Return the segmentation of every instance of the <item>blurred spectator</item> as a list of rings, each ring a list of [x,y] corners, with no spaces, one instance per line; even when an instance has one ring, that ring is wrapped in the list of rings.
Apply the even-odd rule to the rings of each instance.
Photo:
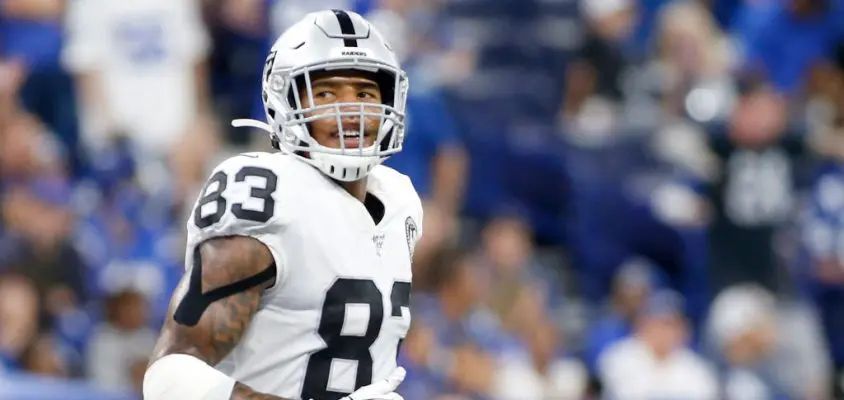
[[[64,178],[62,157],[53,139],[36,120],[26,114],[17,114],[0,131],[0,188],[4,195],[0,202],[0,222],[4,228],[0,235],[0,247],[8,248],[3,269],[15,271],[30,278],[43,298],[44,308],[54,315],[86,298],[83,281],[84,267],[75,249],[70,245],[69,236],[73,228],[74,218],[70,207],[71,189]]]
[[[144,358],[146,359],[137,360],[132,363],[130,367],[131,386],[134,390],[128,393],[132,393],[138,396],[142,396],[143,381],[146,371],[148,364],[148,359]]]
[[[84,280],[85,267],[80,256],[70,242],[69,237],[72,227],[72,217],[66,207],[66,200],[49,198],[56,196],[66,196],[61,193],[49,193],[55,189],[46,185],[35,185],[33,194],[25,189],[13,189],[4,197],[2,206],[5,234],[4,240],[8,240],[14,247],[11,257],[5,264],[6,269],[27,277],[32,280],[42,299],[43,317],[56,316],[83,303],[87,297]]]
[[[20,100],[25,107],[48,125],[71,151],[69,160],[73,166],[79,166],[75,151],[77,148],[78,134],[76,110],[71,79],[61,67],[59,60],[63,41],[63,29],[62,22],[66,0],[7,0],[0,3],[0,57],[10,60],[20,68],[22,82]]]
[[[265,0],[202,0],[202,5],[204,16],[213,46],[209,55],[208,70],[214,111],[217,122],[225,122],[222,132],[232,145],[247,145],[252,139],[252,131],[233,127],[227,123],[231,120],[248,116],[260,119],[265,118],[260,93],[262,69],[271,43],[276,37],[269,33],[269,23],[270,15],[268,11],[271,1]]]
[[[667,4],[660,12],[658,41],[654,75],[661,78],[660,89],[662,106],[667,116],[674,117],[688,116],[697,121],[706,122],[716,119],[723,120],[729,113],[734,105],[735,95],[731,78],[727,75],[729,64],[729,53],[727,43],[710,13],[698,2],[684,1]]]
[[[0,369],[16,370],[20,368],[21,358],[29,343],[38,334],[40,304],[37,291],[27,279],[14,275],[1,275],[0,280],[0,306]]]
[[[649,168],[634,181],[636,190],[629,192],[632,197],[644,197],[655,224],[662,226],[669,232],[675,233],[677,238],[674,247],[669,246],[671,242],[653,235],[640,235],[644,238],[650,236],[648,256],[660,262],[672,287],[681,291],[686,301],[686,310],[691,321],[696,326],[702,322],[711,299],[707,258],[707,229],[713,218],[713,213],[704,189],[720,176],[718,159],[709,148],[706,131],[692,122],[674,118],[672,122],[666,121],[658,131],[651,134],[648,153],[656,162],[656,166]],[[635,231],[638,237],[640,231]]]
[[[69,368],[65,361],[61,356],[55,340],[47,335],[42,335],[34,338],[21,357],[21,361],[23,369],[31,373],[59,378],[70,378]]]
[[[836,371],[835,377],[831,380],[835,386],[835,396],[844,396],[844,349],[844,319],[840,318],[844,310],[844,252],[842,248],[844,228],[844,170],[841,166],[844,155],[842,144],[842,121],[839,117],[833,125],[820,128],[828,131],[819,146],[829,158],[819,169],[808,201],[805,207],[801,228],[803,238],[802,242],[806,257],[796,260],[799,269],[797,275],[818,308]]]
[[[571,253],[573,267],[578,277],[578,291],[590,307],[599,307],[610,292],[612,278],[621,264],[636,253],[625,243],[621,230],[631,231],[642,237],[652,237],[629,227],[632,213],[628,198],[623,192],[630,172],[633,168],[628,143],[620,140],[614,140],[595,146],[573,139],[566,148],[565,161],[571,183],[571,192],[565,220],[567,227],[567,244]],[[567,134],[567,139],[573,138],[571,134]]]
[[[0,130],[0,174],[4,179],[4,184],[25,184],[40,179],[54,179],[63,181],[66,174],[65,170],[64,155],[60,146],[50,132],[45,130],[43,124],[30,115],[12,111],[10,117]]]
[[[110,138],[118,132],[125,132],[138,152],[159,158],[172,150],[198,118],[208,118],[211,112],[205,60],[209,45],[202,21],[198,0],[170,1],[166,0],[115,2],[103,0],[81,0],[70,3],[67,17],[68,41],[63,54],[64,63],[75,75],[81,98],[82,135],[87,148],[96,150],[110,144]]]
[[[633,332],[633,325],[637,314],[651,294],[655,285],[652,267],[646,260],[635,259],[627,262],[620,269],[615,278],[612,292],[605,309],[601,310],[598,318],[591,324],[586,336],[586,341],[584,351],[586,364],[592,374],[597,372],[597,365],[599,357],[607,347],[628,336]]]
[[[722,160],[722,176],[710,189],[710,198],[715,211],[715,217],[709,231],[709,262],[715,291],[732,284],[747,281],[754,281],[774,290],[780,289],[781,274],[773,243],[775,231],[784,224],[791,214],[795,195],[795,168],[805,149],[803,136],[786,131],[787,114],[785,100],[780,94],[767,90],[759,90],[742,95],[725,134],[715,133],[711,136],[712,149]]]
[[[424,221],[426,234],[419,240],[414,251],[413,258],[414,289],[425,292],[431,290],[431,264],[439,261],[440,256],[446,248],[457,245],[458,221],[455,215],[447,215],[442,209],[432,202],[423,202]]]
[[[97,328],[91,338],[86,358],[88,378],[98,386],[109,389],[124,388],[133,388],[136,393],[140,392],[141,388],[133,370],[138,362],[145,363],[157,340],[157,332],[146,325],[148,320],[146,300],[141,293],[125,290],[113,294],[105,300],[105,320]]]
[[[437,345],[435,335],[432,329],[414,320],[410,330],[402,346],[402,350],[399,355],[399,363],[407,369],[407,377],[399,389],[399,393],[406,399],[411,400],[431,398],[444,389],[445,377],[441,371],[451,367],[452,358],[448,352],[442,349]]]
[[[834,0],[787,0],[785,1],[745,1],[734,26],[736,39],[745,81],[752,85],[768,83],[778,92],[794,97],[800,97],[807,84],[806,80],[812,67],[831,59],[836,41],[840,39],[842,31],[835,25],[840,23],[841,15]]]
[[[604,394],[613,399],[675,398],[706,400],[718,398],[718,385],[714,371],[705,359],[685,347],[690,335],[682,311],[682,300],[675,292],[661,291],[652,295],[638,315],[634,334],[629,338],[617,343],[610,347],[601,355],[598,368]]]
[[[505,318],[507,305],[512,303],[522,290],[529,290],[540,299],[540,312],[544,314],[554,314],[563,303],[563,282],[556,272],[538,262],[531,238],[530,228],[525,221],[515,216],[503,216],[491,220],[482,232],[481,249],[477,261],[482,268],[481,272],[484,282],[488,282],[485,292],[489,307],[498,313],[500,318]]]
[[[4,229],[0,237],[10,251],[4,267],[8,270],[16,271],[32,280],[45,302],[42,306],[54,315],[86,298],[82,276],[84,268],[78,255],[68,241],[74,220],[70,205],[71,190],[63,176],[62,156],[52,138],[37,121],[27,115],[19,114],[0,131],[0,175],[4,197],[0,202],[2,222]]]
[[[630,41],[637,18],[637,11],[634,2],[629,0],[587,0],[582,3],[582,10],[590,29],[575,61],[567,67],[566,92],[562,113],[567,120],[579,115],[584,107],[597,101],[612,108],[621,104],[625,99],[622,83],[624,75],[631,62],[634,55],[630,53]]]
[[[18,91],[23,80],[24,76],[23,68],[19,62],[11,61],[6,61],[0,60],[0,125],[6,125],[18,111],[17,100]]]
[[[219,18],[222,25],[232,31],[243,35],[252,36],[257,36],[266,34],[267,30],[265,24],[266,5],[273,1],[257,0],[214,0],[212,1],[205,1],[206,6],[212,9],[215,15]],[[277,37],[281,31],[273,32],[272,36]]]
[[[418,91],[408,98],[407,109],[408,135],[402,152],[388,160],[386,164],[409,176],[412,180],[416,189],[422,197],[435,202],[448,214],[454,215],[461,211],[467,164],[468,160],[459,138],[457,130],[440,94],[432,89],[428,93]]]
[[[417,93],[427,97],[437,90],[465,84],[473,78],[477,64],[475,39],[478,33],[460,29],[472,25],[470,21],[455,22],[455,16],[442,11],[451,4],[437,0],[354,0],[355,9],[367,12],[367,18],[387,35],[398,56],[403,62],[402,66],[415,82],[412,97]]]
[[[810,91],[813,96],[807,103],[806,109],[809,126],[812,149],[822,156],[837,160],[844,154],[844,142],[840,133],[844,125],[844,40],[837,47],[835,64],[825,64],[813,69],[811,79],[811,86]]]
[[[817,321],[806,309],[776,302],[772,294],[757,285],[741,285],[731,287],[721,292],[713,303],[709,323],[710,339],[716,347],[719,355],[717,359],[723,363],[724,392],[723,399],[759,399],[763,398],[816,399],[830,398],[830,376],[829,361]]]
[[[402,152],[390,158],[386,164],[409,176],[420,195],[434,202],[447,214],[454,215],[462,211],[464,188],[466,178],[467,158],[456,123],[447,106],[440,86],[425,80],[419,64],[424,62],[424,49],[409,47],[424,40],[409,23],[412,6],[393,1],[383,1],[385,7],[374,12],[368,16],[373,25],[389,38],[415,87],[407,101],[407,135]]]
[[[527,355],[520,357],[506,357],[502,359],[495,376],[491,397],[500,400],[544,399],[579,399],[584,397],[586,385],[586,371],[582,364],[578,361],[565,357],[560,350],[559,333],[553,324],[546,322],[534,326],[526,332]]]
[[[143,171],[150,165],[139,164],[132,156],[128,142],[114,144],[91,163],[90,180],[80,184],[79,197],[84,199],[84,207],[80,207],[81,218],[74,240],[90,268],[89,291],[106,296],[110,293],[131,287],[145,295],[150,303],[150,321],[160,321],[166,312],[171,292],[182,275],[183,239],[180,222],[187,206],[194,201],[195,177],[187,176],[175,188],[177,177],[159,175],[159,171]],[[200,146],[193,146],[193,150],[177,161],[188,165],[205,156]],[[181,172],[190,172],[191,168],[181,168]]]
[[[494,373],[493,353],[500,351],[503,345],[503,335],[493,315],[481,306],[482,294],[476,268],[467,253],[448,249],[439,255],[439,261],[431,264],[429,274],[432,289],[431,293],[419,293],[414,296],[414,332],[418,335],[408,341],[413,344],[412,348],[419,346],[428,351],[412,351],[409,367],[412,375],[418,376],[422,383],[415,383],[410,378],[407,387],[408,399],[429,398],[437,394],[457,393],[472,396],[488,394]]]
[[[219,135],[220,128],[215,120],[208,118],[203,118],[193,122],[183,136],[174,145],[174,149],[190,149],[190,151],[170,151],[167,166],[156,170],[152,176],[144,176],[144,167],[139,170],[140,179],[146,178],[148,182],[141,185],[148,191],[153,192],[165,190],[173,190],[172,196],[176,206],[182,208],[183,214],[188,213],[207,178],[207,170],[219,161],[221,146]],[[173,178],[167,178],[171,173]]]
[[[65,244],[73,218],[68,209],[69,191],[62,177],[63,170],[62,158],[53,139],[34,118],[10,106],[7,110],[6,119],[0,123],[0,271],[17,271],[35,283],[40,295],[74,292],[80,296],[84,296],[80,279],[81,269],[74,263],[73,250]],[[66,268],[57,264],[62,256],[68,256]],[[41,303],[46,309],[49,304]]]
[[[710,216],[703,198],[697,192],[701,185],[710,183],[718,177],[721,166],[718,159],[708,146],[708,133],[690,121],[676,120],[664,124],[662,128],[652,134],[649,152],[659,163],[656,174],[663,173],[668,175],[663,188],[670,189],[664,193],[659,193],[659,188],[655,189],[658,193],[652,193],[653,206],[658,217],[670,225],[681,227],[704,227],[709,221]]]

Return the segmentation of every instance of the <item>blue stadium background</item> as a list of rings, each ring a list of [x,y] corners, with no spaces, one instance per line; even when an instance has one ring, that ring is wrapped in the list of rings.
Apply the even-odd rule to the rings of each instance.
[[[273,37],[307,11],[344,7],[368,16],[395,40],[411,78],[408,138],[403,152],[386,163],[411,177],[426,202],[426,235],[416,256],[412,331],[399,362],[410,371],[401,393],[410,399],[538,399],[537,386],[519,378],[524,371],[560,384],[546,398],[640,397],[613,376],[613,346],[626,340],[699,360],[715,378],[719,399],[741,391],[731,384],[738,373],[751,372],[753,389],[777,399],[820,399],[844,396],[844,153],[844,2],[833,0],[183,0],[200,16],[209,45],[190,76],[198,91],[192,124],[169,146],[141,150],[142,130],[130,125],[105,125],[106,140],[91,140],[98,111],[85,80],[112,67],[105,60],[82,69],[68,61],[71,44],[87,45],[80,31],[101,21],[88,13],[102,0],[0,0],[0,399],[138,399],[143,368],[172,292],[182,273],[184,221],[210,168],[227,154],[270,147],[263,134],[228,127],[231,118],[263,117],[259,92],[261,67]],[[172,38],[156,14],[121,14],[128,24],[143,20],[142,29],[105,33],[146,51],[131,55],[146,65],[167,64]],[[766,332],[745,308],[806,328],[796,334],[780,324]],[[796,354],[812,375],[801,382],[782,378]],[[154,101],[138,101],[139,113],[155,121]],[[506,394],[501,382],[524,384],[521,397]],[[726,289],[736,289],[742,295],[715,300]],[[552,378],[548,364],[568,371]],[[116,87],[128,99],[136,93]]]

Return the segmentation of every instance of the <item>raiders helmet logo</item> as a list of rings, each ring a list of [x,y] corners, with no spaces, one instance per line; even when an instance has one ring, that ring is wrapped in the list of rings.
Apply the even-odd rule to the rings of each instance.
[[[407,241],[409,255],[412,261],[414,251],[415,244],[417,237],[418,233],[418,229],[416,224],[412,217],[407,217],[405,224],[406,237]]]
[[[272,50],[269,54],[265,61],[263,74],[264,82],[268,83],[270,78],[275,61],[277,50]]]

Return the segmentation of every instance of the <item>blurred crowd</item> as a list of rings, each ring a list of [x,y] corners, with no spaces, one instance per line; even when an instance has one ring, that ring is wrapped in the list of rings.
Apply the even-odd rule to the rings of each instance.
[[[259,87],[264,57],[274,37],[308,12],[328,8],[352,9],[368,17],[394,44],[410,77],[409,132],[404,151],[386,163],[409,176],[425,201],[425,234],[414,255],[413,323],[398,362],[409,370],[401,391],[407,400],[728,399],[844,399],[844,0],[0,0],[0,399],[135,399],[171,293],[183,272],[184,222],[209,169],[232,153],[271,149],[265,134],[228,127],[231,118],[263,117]]]

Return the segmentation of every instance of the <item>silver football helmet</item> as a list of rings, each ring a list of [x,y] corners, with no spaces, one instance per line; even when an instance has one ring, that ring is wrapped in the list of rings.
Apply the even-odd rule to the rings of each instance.
[[[262,81],[262,97],[268,123],[252,120],[234,120],[233,126],[251,126],[269,132],[274,146],[284,152],[300,157],[332,178],[343,181],[354,181],[362,178],[391,155],[401,151],[405,136],[405,112],[409,83],[406,73],[401,69],[396,54],[380,33],[367,21],[356,13],[338,10],[327,10],[310,14],[284,32],[274,44],[266,61]],[[338,103],[315,106],[312,79],[312,74],[331,70],[360,70],[375,74],[382,94],[383,104],[361,103]],[[340,140],[340,148],[327,147],[319,144],[313,137],[309,127],[311,121],[324,118],[336,118],[338,127],[342,127],[341,118],[351,116],[359,116],[360,124],[358,146],[351,148],[345,146],[345,140]],[[367,147],[364,138],[364,122],[378,118],[379,128],[374,144]],[[300,93],[304,93],[308,99],[303,99]]]

